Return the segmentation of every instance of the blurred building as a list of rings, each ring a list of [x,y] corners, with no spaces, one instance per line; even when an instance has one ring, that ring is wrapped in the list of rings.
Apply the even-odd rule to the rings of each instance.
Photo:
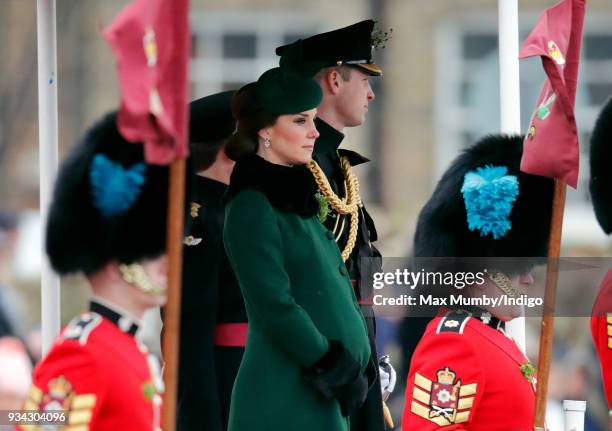
[[[387,255],[407,256],[417,213],[434,187],[436,179],[460,149],[484,134],[499,131],[498,59],[497,54],[497,2],[489,0],[436,0],[427,2],[402,0],[355,0],[298,2],[285,0],[192,0],[192,33],[191,98],[239,86],[256,78],[262,72],[278,63],[273,48],[303,36],[338,27],[371,17],[378,20],[382,29],[393,28],[393,39],[375,55],[384,68],[384,78],[373,80],[377,96],[365,127],[347,131],[346,145],[365,153],[373,162],[358,169],[365,197],[380,224],[381,246]],[[3,78],[0,85],[0,198],[15,209],[36,209],[38,202],[37,95],[36,55],[36,2],[5,0],[0,6],[0,34],[6,43],[0,45]],[[60,149],[64,151],[73,144],[90,123],[102,113],[117,106],[119,98],[114,59],[99,33],[128,1],[62,0],[57,4]],[[588,167],[588,139],[598,109],[612,91],[612,75],[606,72],[612,64],[609,47],[612,43],[612,7],[607,0],[590,0],[588,4],[576,113],[582,144],[581,176],[579,189],[569,191],[563,241],[572,246],[597,246],[604,249],[610,245],[600,233],[588,204],[588,193],[585,183]],[[521,90],[522,124],[525,129],[544,77],[538,59],[521,61]],[[520,1],[520,33],[523,40],[544,8],[555,3],[550,0]]]
[[[372,80],[376,96],[365,126],[347,131],[346,146],[361,152],[373,161],[356,169],[366,202],[377,222],[383,255],[408,256],[417,214],[431,193],[440,174],[460,150],[483,135],[499,131],[499,83],[497,37],[497,0],[313,0],[305,2],[290,0],[191,0],[192,56],[190,72],[192,99],[222,90],[236,88],[257,78],[263,71],[278,64],[273,48],[307,35],[343,26],[368,18],[375,18],[383,29],[393,28],[393,36],[386,48],[375,53],[375,57],[384,70],[384,77]],[[36,1],[2,0],[0,7],[0,126],[0,201],[4,207],[28,213],[26,230],[35,231],[38,206],[38,135],[36,35]],[[118,106],[119,97],[114,58],[99,33],[129,0],[58,0],[57,10],[60,155],[64,154],[95,119]],[[609,254],[612,244],[597,227],[588,200],[588,142],[595,118],[604,101],[612,94],[612,5],[609,0],[588,0],[576,110],[581,142],[581,169],[578,190],[568,190],[563,237],[566,254]],[[544,75],[538,59],[521,61],[521,123],[526,130]],[[545,7],[555,4],[554,0],[520,0],[520,40],[524,39]],[[24,238],[17,261],[31,279],[37,272],[38,233],[19,235]],[[72,295],[63,295],[63,317],[73,315],[82,304]],[[37,302],[38,281],[29,279],[30,302]],[[80,280],[67,279],[63,284],[82,284]]]

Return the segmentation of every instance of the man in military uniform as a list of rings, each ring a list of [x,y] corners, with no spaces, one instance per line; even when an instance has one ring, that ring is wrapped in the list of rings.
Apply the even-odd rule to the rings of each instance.
[[[277,48],[276,52],[280,57],[280,66],[291,69],[306,76],[313,76],[323,90],[323,100],[318,108],[316,126],[320,135],[315,144],[312,163],[308,165],[316,180],[319,190],[317,195],[322,209],[319,217],[328,229],[334,234],[366,320],[373,358],[376,360],[375,338],[375,318],[372,306],[372,287],[368,280],[368,275],[381,269],[380,252],[371,244],[378,239],[374,223],[361,201],[358,181],[351,167],[368,162],[366,158],[353,151],[339,148],[344,138],[344,128],[363,125],[369,104],[375,96],[370,85],[370,78],[382,75],[382,69],[372,61],[372,49],[385,42],[388,36],[381,32],[374,32],[374,21],[366,20],[344,28],[320,34]],[[351,430],[384,430],[380,384],[375,384],[370,389],[365,403],[357,413],[351,416]]]
[[[601,370],[603,387],[608,403],[610,424],[612,427],[612,269],[610,269],[604,278],[601,283],[599,292],[595,301],[590,322],[592,339],[599,359]]]
[[[88,311],[73,319],[62,332],[34,372],[33,383],[23,409],[44,412],[66,411],[69,429],[123,429],[148,431],[159,430],[163,385],[157,363],[135,337],[145,310],[164,304],[166,299],[167,261],[165,254],[168,176],[168,167],[149,165],[144,160],[143,145],[126,142],[120,135],[116,127],[117,116],[113,112],[97,123],[71,152],[60,169],[49,213],[46,236],[46,249],[52,267],[60,274],[81,273],[86,276],[93,293]],[[38,430],[42,427],[23,425],[22,429]]]
[[[191,223],[184,241],[183,258],[183,275],[177,424],[179,431],[202,430],[220,431],[227,429],[231,392],[244,351],[247,329],[245,306],[240,289],[226,256],[222,238],[224,213],[222,201],[234,164],[225,154],[224,149],[227,138],[236,130],[230,107],[233,90],[201,98],[190,104],[190,146],[192,175],[189,218]]]
[[[595,125],[591,139],[590,154],[590,166],[591,170],[590,189],[593,204],[597,220],[606,234],[612,234],[612,176],[609,166],[612,161],[612,99],[610,99],[603,108]],[[602,372],[603,384],[610,410],[610,422],[612,426],[612,269],[610,269],[601,283],[600,290],[594,304],[591,320],[591,330],[594,343],[600,362]]]
[[[553,195],[553,180],[527,174],[519,170],[522,153],[522,136],[489,136],[467,150],[454,161],[439,182],[432,196],[420,213],[414,240],[415,272],[423,265],[432,270],[463,274],[470,271],[474,276],[468,286],[429,286],[427,292],[441,299],[460,296],[468,300],[468,304],[442,309],[427,327],[413,354],[407,381],[402,426],[402,430],[528,430],[533,429],[535,398],[535,369],[516,344],[504,331],[504,322],[522,315],[521,306],[507,300],[520,297],[533,282],[529,270],[546,257]],[[482,307],[469,304],[470,298],[503,299],[503,305],[493,307],[483,303]]]

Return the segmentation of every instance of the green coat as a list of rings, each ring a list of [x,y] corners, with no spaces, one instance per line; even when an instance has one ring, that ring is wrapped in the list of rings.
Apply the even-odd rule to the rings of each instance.
[[[308,216],[287,210],[281,201],[307,192],[283,175],[297,169],[271,165],[262,159],[255,161],[256,171],[263,169],[266,175],[271,168],[274,173],[261,184],[236,186],[233,174],[234,194],[226,208],[224,239],[226,250],[244,296],[249,323],[248,339],[245,353],[234,387],[230,412],[229,431],[279,431],[348,430],[348,419],[342,416],[337,399],[325,400],[302,378],[302,371],[322,358],[329,349],[328,340],[339,340],[365,371],[370,357],[370,349],[365,324],[344,264],[332,233],[323,226],[315,215]],[[234,174],[246,171],[237,165]],[[250,171],[248,178],[259,176]]]

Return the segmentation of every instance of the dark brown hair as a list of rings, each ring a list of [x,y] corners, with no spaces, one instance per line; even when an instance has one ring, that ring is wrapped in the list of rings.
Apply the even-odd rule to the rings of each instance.
[[[255,83],[251,83],[244,86],[236,92],[232,99],[231,109],[233,115],[237,122],[237,130],[229,139],[225,148],[226,155],[231,159],[235,161],[244,156],[257,152],[259,139],[258,132],[262,129],[271,126],[276,122],[278,115],[274,115],[263,110],[255,95]]]
[[[219,152],[227,140],[224,139],[209,142],[199,141],[190,141],[189,144],[191,164],[191,167],[194,173],[197,173],[205,170],[212,166],[216,159]]]

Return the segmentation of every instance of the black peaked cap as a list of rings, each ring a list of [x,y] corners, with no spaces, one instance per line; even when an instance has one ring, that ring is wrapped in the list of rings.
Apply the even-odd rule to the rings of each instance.
[[[372,55],[373,46],[372,35],[375,24],[373,20],[365,20],[346,27],[315,35],[305,39],[301,39],[289,44],[276,48],[276,54],[280,56],[280,66],[290,68],[307,76],[313,76],[322,68],[345,64],[357,67],[370,75],[382,75],[382,70],[373,62]]]
[[[191,102],[189,106],[190,110],[189,135],[190,142],[207,143],[215,143],[229,137],[235,130],[236,122],[232,115],[231,108],[231,100],[236,90],[232,90],[214,94],[200,98]]]

